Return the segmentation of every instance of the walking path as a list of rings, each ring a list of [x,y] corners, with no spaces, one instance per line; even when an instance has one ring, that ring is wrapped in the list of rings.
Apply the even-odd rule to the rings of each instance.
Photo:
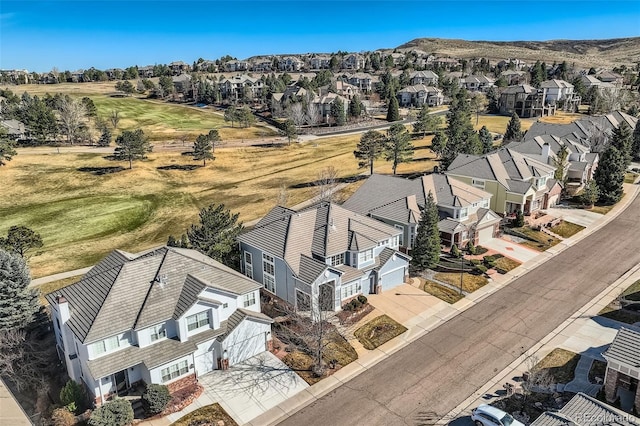
[[[576,367],[574,379],[564,386],[564,391],[572,392],[575,393],[582,392],[593,397],[595,397],[602,386],[598,384],[592,384],[589,380],[589,372],[593,364],[594,359],[587,355],[582,355]]]

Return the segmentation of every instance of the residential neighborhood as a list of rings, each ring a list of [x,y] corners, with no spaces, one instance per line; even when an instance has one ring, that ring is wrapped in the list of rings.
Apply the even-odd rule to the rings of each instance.
[[[127,16],[143,17],[135,25],[88,2],[74,12],[86,25],[68,19],[66,2],[31,9],[10,1],[2,15],[3,45],[0,57],[0,321],[0,425],[104,426],[301,425],[419,424],[465,426],[640,426],[640,120],[640,44],[636,35],[575,39],[547,15],[529,12],[516,37],[506,25],[507,11],[497,11],[492,23],[477,20],[486,3],[462,12],[452,5],[411,4],[400,19],[391,17],[396,4],[346,2],[338,8],[312,3],[282,5],[279,15],[263,4],[166,3],[165,13],[181,17],[168,28],[157,28],[160,15],[136,0],[127,6]],[[408,17],[428,16],[436,34],[450,27],[442,18],[444,9],[461,16],[460,27],[483,29],[457,38],[410,38],[428,31]],[[56,43],[45,50],[41,32],[24,27],[26,17],[43,28],[45,15],[55,19]],[[600,1],[597,18],[613,29],[611,7]],[[553,6],[569,20],[580,17],[564,1]],[[544,24],[552,38],[542,40],[530,28]],[[362,12],[372,20],[355,25]]]

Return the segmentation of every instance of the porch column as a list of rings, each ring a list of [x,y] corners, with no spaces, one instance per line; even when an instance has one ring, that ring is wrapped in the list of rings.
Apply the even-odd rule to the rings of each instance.
[[[638,386],[636,390],[635,401],[635,408],[636,412],[640,413],[640,386]]]
[[[607,368],[605,378],[605,393],[607,402],[611,403],[615,401],[619,372],[610,368]]]

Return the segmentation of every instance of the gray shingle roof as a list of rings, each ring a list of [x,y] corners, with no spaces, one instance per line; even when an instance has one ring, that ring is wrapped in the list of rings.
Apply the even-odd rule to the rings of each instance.
[[[459,154],[448,168],[447,174],[497,181],[510,192],[524,193],[528,189],[530,178],[548,175],[554,172],[555,168],[511,149],[503,148],[493,153],[479,156],[464,154]]]
[[[176,317],[195,303],[199,289],[203,290],[202,284],[234,294],[243,294],[259,289],[260,285],[241,274],[193,250],[168,247],[132,255],[114,252],[97,265],[79,282],[49,294],[47,298],[52,305],[59,294],[68,300],[70,311],[69,326],[79,340],[87,344],[133,329],[142,329]]]
[[[226,328],[225,332],[217,337],[218,340],[223,341],[244,319],[249,318],[253,319],[270,324],[274,321],[266,315],[259,312],[252,311],[244,309],[238,308],[227,320]]]
[[[560,410],[556,413],[550,412],[546,412],[533,422],[530,426],[563,426],[567,425],[586,426],[638,426],[640,423],[630,415],[582,393],[578,393]]]
[[[629,365],[633,367],[640,368],[640,330],[622,327],[618,332],[608,350],[603,354],[607,360],[610,360]]]

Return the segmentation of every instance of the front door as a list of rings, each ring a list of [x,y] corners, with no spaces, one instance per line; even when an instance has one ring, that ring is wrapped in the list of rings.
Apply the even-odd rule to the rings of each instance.
[[[114,374],[116,390],[116,393],[119,395],[123,392],[128,388],[127,381],[127,371],[126,369],[121,371]]]

